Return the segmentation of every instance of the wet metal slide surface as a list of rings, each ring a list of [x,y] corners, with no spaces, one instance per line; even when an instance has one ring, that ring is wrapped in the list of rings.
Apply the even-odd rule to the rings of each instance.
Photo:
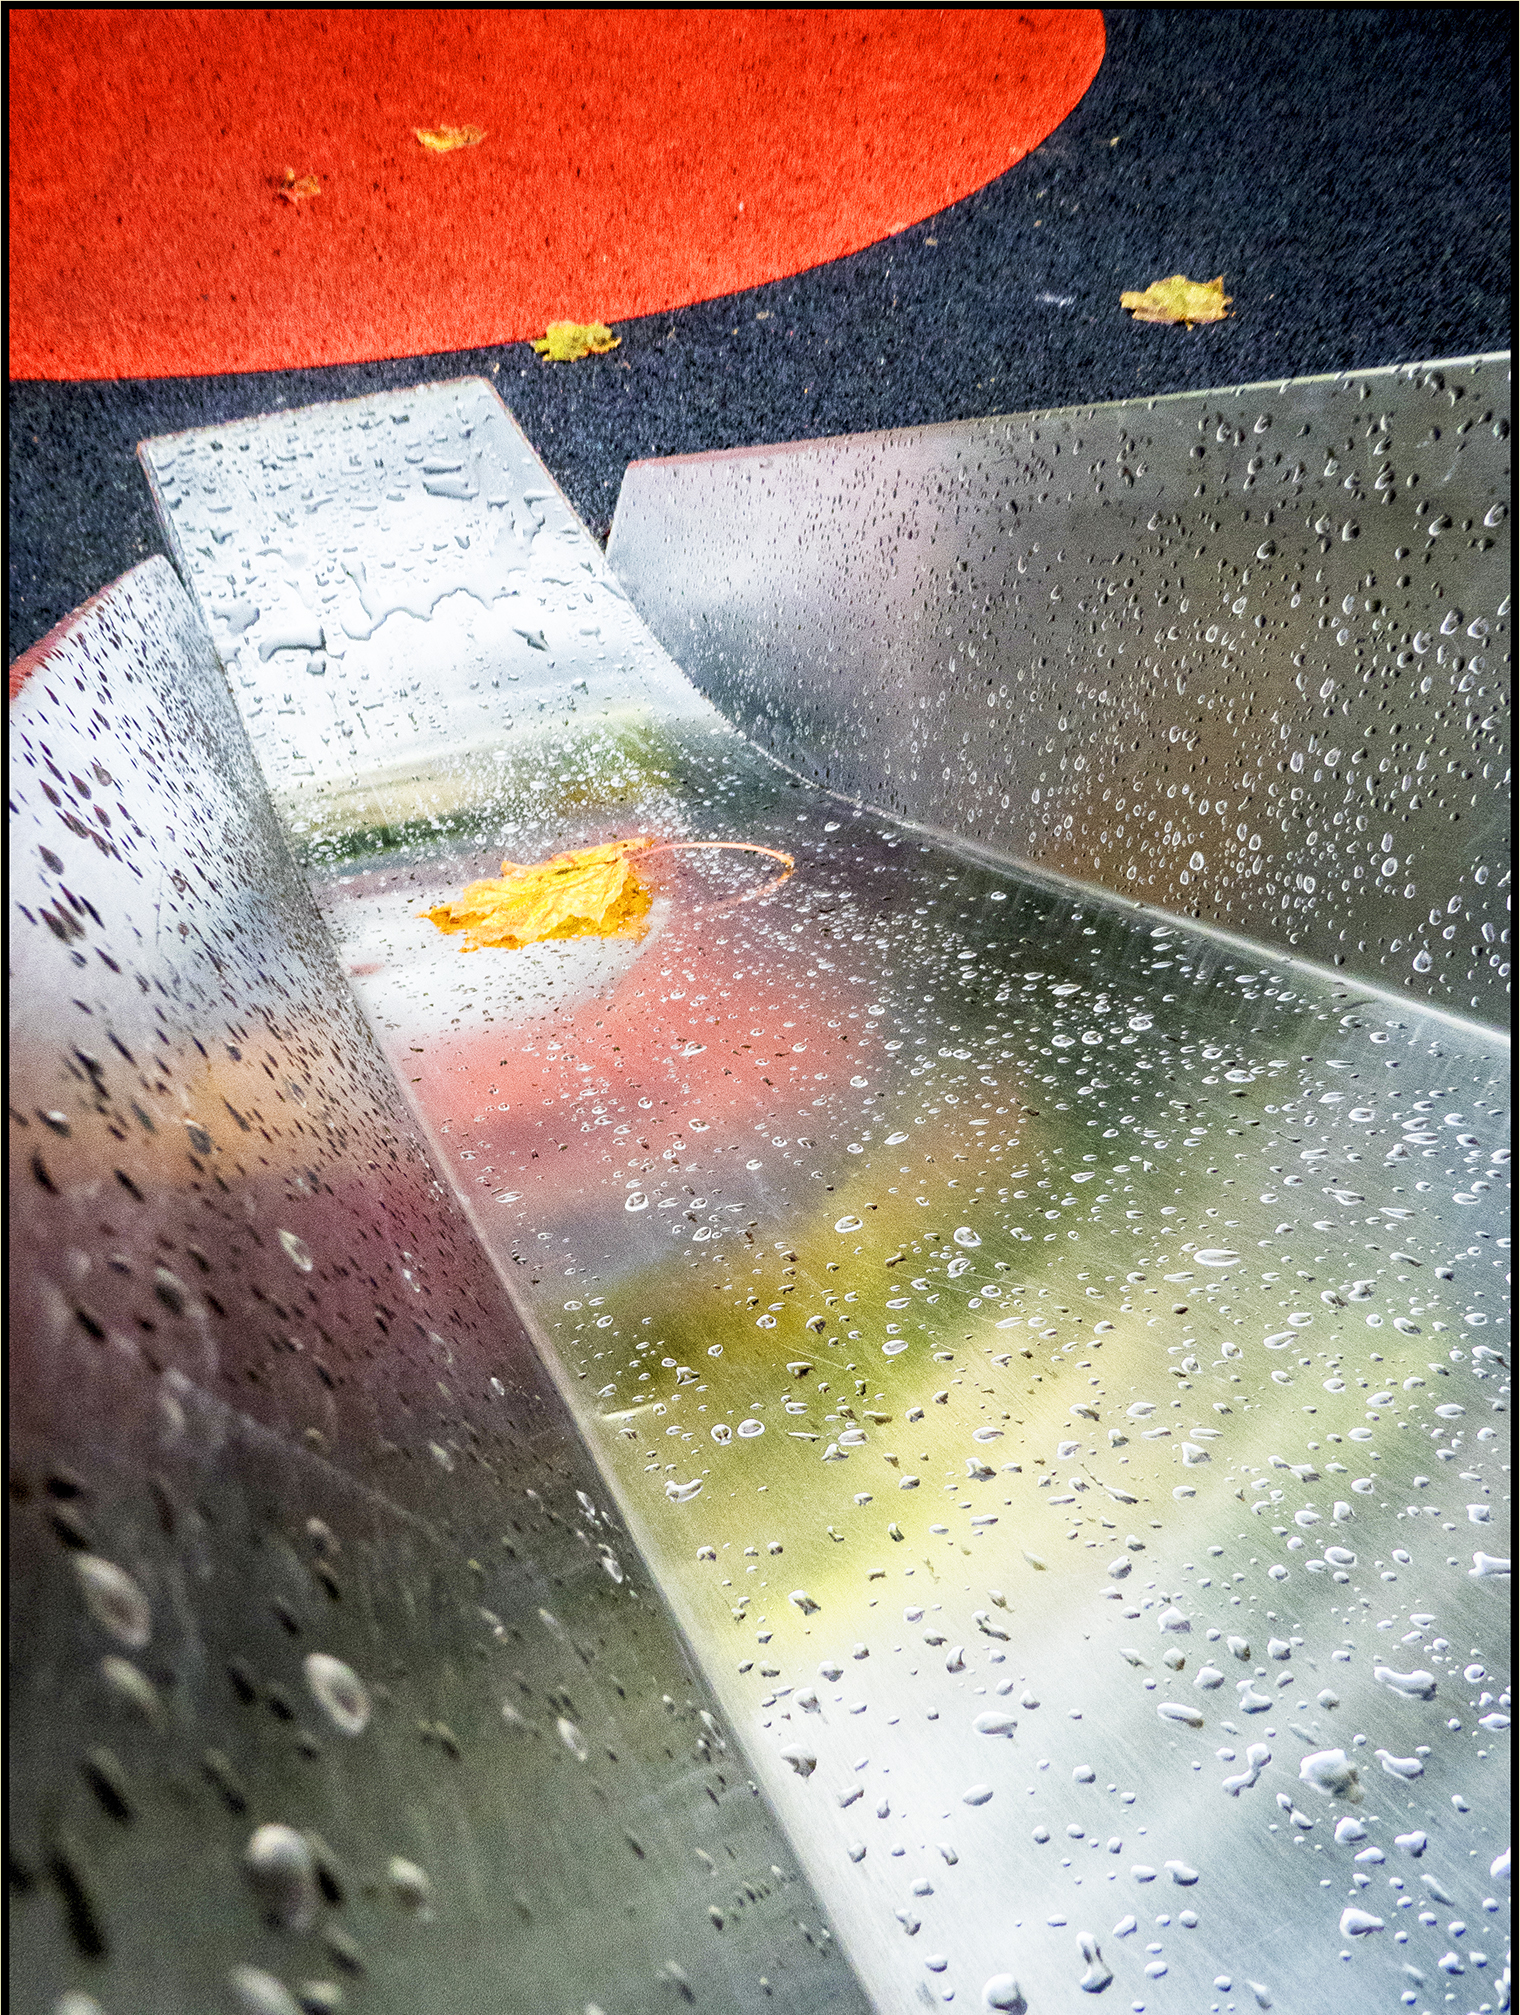
[[[862,2009],[827,1925],[561,1400],[361,1016],[277,825],[212,646],[167,561],[130,574],[47,644],[11,712],[12,759],[10,1951],[12,2006],[26,2012],[384,2010],[765,2008]]]
[[[701,690],[760,744],[813,780],[1016,860],[1501,1026],[1508,1018],[1513,947],[1509,932],[1510,357],[1501,355],[634,464],[623,485],[608,556],[642,614]]]
[[[357,1382],[377,1419],[408,1397],[412,1486],[467,1597],[516,1637],[458,1660],[455,1701],[367,1734],[388,1769],[417,1716],[479,1727],[457,1784],[509,1815],[525,1797],[503,1674],[558,1642],[451,1495],[523,1518],[525,1457],[487,1446],[493,1379],[575,1420],[553,1461],[594,1509],[533,1528],[573,1554],[607,1612],[602,1656],[516,1700],[565,1869],[595,1840],[607,1932],[564,1954],[565,1983],[502,1998],[506,2007],[712,2005],[1071,2008],[1082,1991],[1134,2009],[1501,2005],[1508,1942],[1508,1049],[1493,1016],[1272,936],[1255,914],[1182,916],[1169,882],[1141,909],[1077,860],[1042,858],[935,797],[873,787],[902,722],[853,704],[854,674],[787,688],[770,627],[708,656],[679,633],[704,608],[690,539],[657,493],[614,534],[627,590],[557,495],[488,385],[468,380],[149,443],[143,453],[177,557],[230,684],[254,757],[207,760],[269,838],[241,882],[254,938],[307,886],[338,960],[312,996],[391,1066],[394,1136],[416,1129],[451,1193],[430,1194],[427,1237],[382,1203],[366,1228],[398,1280]],[[745,843],[791,856],[673,850],[639,864],[654,899],[645,936],[465,953],[421,913],[512,862],[632,835]],[[479,2005],[470,1967],[515,1949],[513,1879],[470,1808],[431,1875],[431,1928],[402,1913],[352,2001],[405,2007],[404,1939],[429,1939],[442,2005]],[[666,1806],[671,1889],[643,1904],[614,1765],[619,1717],[642,1718],[650,1800],[672,1711],[691,1794]],[[1507,564],[1468,544],[1456,600],[1495,664],[1508,639]],[[313,1269],[359,1268],[354,1226],[280,1204]],[[905,686],[900,714],[977,788],[949,688],[927,711]],[[247,1089],[210,1106],[197,1087],[194,1123],[237,1153]],[[1501,854],[1456,863],[1432,843],[1430,872],[1509,893]],[[771,540],[755,552],[756,606],[785,606],[788,559]],[[684,1692],[662,1673],[664,1597],[695,1662]],[[1012,704],[995,718],[1010,772],[1027,762],[1032,720]],[[468,1336],[435,1313],[490,1261]],[[228,1926],[257,1922],[232,1856],[218,1879]],[[294,1983],[291,1934],[267,1931],[250,1960]],[[781,763],[758,746],[741,676],[771,710]],[[395,1690],[374,1640],[356,1632],[346,1664]],[[760,1885],[722,1846],[742,1809]],[[442,1943],[495,1906],[497,1941]],[[337,1835],[341,1819],[313,1799],[291,1823]],[[327,1437],[339,1394],[313,1387],[312,1423]],[[162,792],[180,717],[142,778]],[[555,1701],[582,1686],[601,1722]],[[644,1665],[618,1647],[638,1614]],[[585,1646],[593,1627],[540,1604]],[[1145,808],[1165,792],[1134,764]],[[714,490],[714,552],[730,533]]]

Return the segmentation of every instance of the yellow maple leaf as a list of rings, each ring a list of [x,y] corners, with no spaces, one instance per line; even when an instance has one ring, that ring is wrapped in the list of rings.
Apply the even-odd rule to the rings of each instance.
[[[1181,323],[1190,328],[1197,324],[1226,319],[1225,310],[1233,298],[1224,294],[1222,274],[1213,283],[1194,283],[1180,273],[1152,284],[1143,291],[1126,291],[1121,294],[1121,306],[1132,311],[1137,322],[1158,323]]]
[[[320,195],[321,187],[316,175],[306,175],[298,179],[293,168],[286,167],[276,186],[276,194],[293,205]]]
[[[644,835],[562,853],[534,866],[503,861],[501,878],[484,878],[468,884],[460,896],[419,914],[447,934],[465,934],[464,952],[487,948],[518,949],[536,942],[593,936],[638,939],[644,935],[653,898],[628,865],[630,854],[683,849],[747,851],[781,861],[785,875],[792,871],[793,857],[772,848],[741,842],[663,842]]]
[[[443,125],[434,129],[413,128],[418,140],[425,149],[441,153],[480,144],[486,136],[486,130],[473,125],[455,126]]]
[[[500,879],[485,878],[468,884],[460,897],[423,913],[444,933],[465,932],[464,951],[493,947],[516,949],[542,940],[584,937],[642,937],[652,898],[628,866],[628,856],[654,844],[648,837],[602,844],[556,855],[547,861],[530,867],[503,860]]]
[[[621,339],[614,336],[610,328],[598,322],[583,325],[567,322],[550,322],[545,337],[531,340],[534,351],[552,361],[576,361],[590,354],[605,354],[620,344]]]

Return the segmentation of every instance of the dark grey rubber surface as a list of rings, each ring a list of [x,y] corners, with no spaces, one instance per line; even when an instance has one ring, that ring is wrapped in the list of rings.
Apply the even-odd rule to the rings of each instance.
[[[622,325],[618,351],[571,366],[546,366],[524,344],[374,364],[251,375],[84,384],[24,383],[10,386],[9,654],[12,659],[91,593],[162,545],[133,449],[143,436],[467,372],[491,375],[579,513],[605,539],[624,466],[634,459],[1506,348],[1510,340],[1512,11],[1502,7],[1110,8],[1106,59],[1084,101],[1047,142],[995,183],[935,218],[860,254],[745,294]],[[1136,325],[1117,306],[1120,291],[1180,270],[1202,280],[1223,271],[1235,310],[1227,323],[1194,330]]]

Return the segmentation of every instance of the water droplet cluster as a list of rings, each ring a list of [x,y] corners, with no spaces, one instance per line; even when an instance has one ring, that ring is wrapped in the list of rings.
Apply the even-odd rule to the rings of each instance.
[[[1499,1853],[1508,1730],[1508,1055],[1487,1031],[1365,982],[1378,963],[1303,966],[1252,891],[1282,874],[1265,788],[1327,791],[1328,751],[1266,740],[1276,660],[1237,638],[1228,681],[1199,639],[1200,730],[1236,711],[1204,753],[1232,771],[1229,869],[1210,931],[996,863],[778,769],[681,680],[480,389],[452,387],[249,424],[149,452],[180,558],[212,620],[227,578],[270,580],[297,503],[324,498],[309,590],[345,671],[286,677],[288,596],[218,643],[283,821],[356,997],[477,1236],[531,1319],[607,1482],[643,1544],[564,1506],[604,1604],[659,1583],[715,1691],[688,1732],[705,1769],[741,1774],[735,1730],[870,1993],[883,2005],[1067,2006],[1074,1991],[1126,1993],[1132,2005],[1251,2009],[1341,1992],[1341,1968],[1439,1975],[1448,1949],[1476,1980],[1503,1972]],[[628,831],[764,842],[798,859],[782,889],[739,856],[670,856],[642,945],[545,945],[508,957],[462,957],[415,913],[473,873]],[[410,1398],[419,1512],[526,1459],[486,1439],[523,1363],[469,1384],[435,1357]],[[336,1636],[310,1645],[349,1672],[325,1700],[296,1655],[288,1694],[339,1758],[357,1755],[382,1726],[384,1669]],[[582,1781],[607,1767],[573,1672],[560,1691],[498,1700],[492,1733]],[[926,733],[955,773],[1031,760],[1013,705],[982,706],[993,740],[961,742],[961,669]],[[1322,652],[1316,572],[1342,552],[1289,551],[1285,502],[1251,562],[1288,637],[1288,559],[1305,569],[1292,624]],[[1045,790],[1094,772],[1093,697],[1078,727],[1045,656]],[[274,1219],[307,1253],[271,1246],[287,1307],[355,1246],[281,1204]],[[1155,703],[1171,773],[1129,751],[1126,800],[1179,817],[1181,718]],[[526,555],[512,594],[448,584],[505,512]],[[1162,648],[1130,625],[1124,587],[1087,617],[1120,664]],[[860,715],[832,746],[887,752],[914,712],[900,683],[878,731]],[[437,1292],[438,1264],[408,1232],[396,1268],[398,1308]],[[330,557],[352,546],[365,577],[410,576],[355,611]],[[971,612],[976,582],[946,551],[923,595]],[[559,1600],[540,1594],[523,1631],[554,1647],[577,1635]],[[970,817],[981,797],[915,815],[1027,854]],[[460,495],[401,476],[410,455],[459,465]],[[385,1845],[426,1872],[440,1917],[453,1890],[421,1841]],[[940,517],[894,526],[888,545],[915,567]],[[1148,876],[1209,849],[1191,826],[1174,849],[1144,844]],[[1294,387],[1252,408],[1271,417],[1246,458],[1281,435]],[[446,1758],[460,1719],[435,1706],[425,1747]],[[739,1904],[715,1892],[703,1935],[728,1938]],[[1087,598],[1059,544],[1046,591]],[[372,451],[400,496],[344,471]],[[1367,667],[1394,648],[1363,610]],[[1367,416],[1356,381],[1315,395]],[[374,1719],[353,1737],[333,1717],[365,1699]],[[1180,879],[1140,891],[1180,909]],[[1046,864],[1098,880],[1074,852]],[[196,1275],[162,1255],[187,1298]]]
[[[169,566],[138,568],[38,651],[11,714],[10,1480],[10,1967],[19,2005],[82,2015],[127,2008],[237,2008],[263,2015],[369,2006],[462,2011],[511,2002],[621,2006],[628,1989],[758,2010],[762,1976],[861,2009],[822,1913],[649,1580],[616,1505],[350,993],[280,830],[215,656]]]
[[[1054,873],[1499,1024],[1507,1017],[1513,955],[1509,898],[1510,361],[1505,355],[634,465],[622,494],[608,555],[661,642],[731,720],[797,772],[852,797]]]

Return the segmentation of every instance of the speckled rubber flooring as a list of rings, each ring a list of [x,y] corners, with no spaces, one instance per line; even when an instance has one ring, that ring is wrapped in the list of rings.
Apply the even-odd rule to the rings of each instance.
[[[491,376],[583,520],[605,538],[624,467],[639,458],[1501,349],[1509,343],[1513,14],[1502,7],[1152,7],[1104,9],[1107,49],[1095,79],[1070,116],[1016,166],[954,206],[859,252],[751,291],[619,324],[620,348],[570,367],[542,364],[525,343],[382,362],[246,374],[70,383],[30,381],[10,385],[9,658],[15,657],[90,594],[163,545],[133,450],[141,437],[239,416],[470,372]],[[1223,273],[1235,306],[1227,322],[1194,330],[1136,325],[1118,307],[1119,292],[1181,270],[1200,280]]]

